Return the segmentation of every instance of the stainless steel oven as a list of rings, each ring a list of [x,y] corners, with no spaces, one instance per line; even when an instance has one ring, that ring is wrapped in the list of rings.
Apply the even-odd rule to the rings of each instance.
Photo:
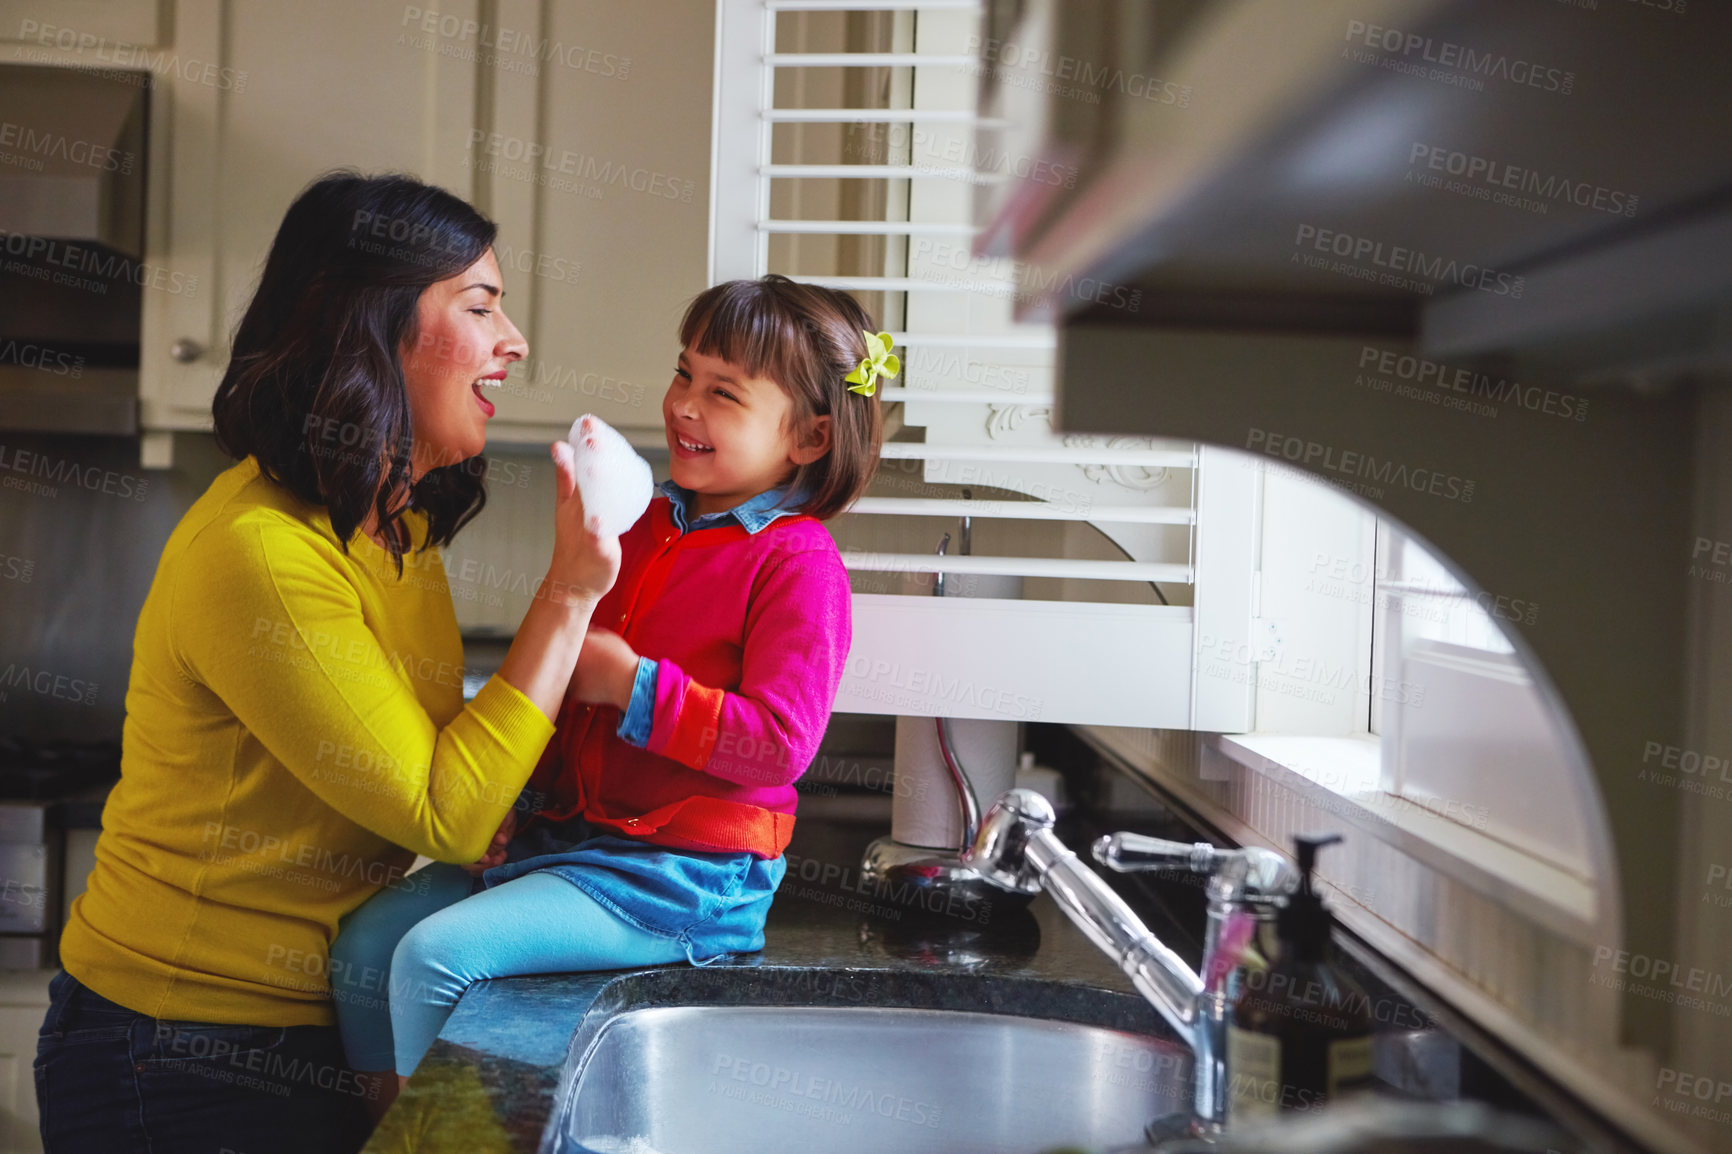
[[[68,872],[64,855],[69,842],[78,849],[73,888],[81,891],[90,861],[90,849],[106,789],[119,777],[120,746],[112,741],[67,741],[41,742],[18,738],[0,738],[0,970],[38,970],[58,965],[57,940],[63,920]]]

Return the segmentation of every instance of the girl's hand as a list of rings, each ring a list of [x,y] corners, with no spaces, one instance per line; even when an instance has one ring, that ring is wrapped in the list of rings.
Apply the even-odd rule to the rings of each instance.
[[[470,874],[477,876],[487,869],[503,863],[506,856],[506,848],[516,830],[518,822],[516,807],[507,811],[488,849],[478,861],[460,867]]]
[[[608,629],[591,627],[580,653],[568,696],[586,704],[611,704],[622,710],[628,708],[636,676],[638,655],[620,635]]]
[[[569,443],[559,441],[550,445],[556,472],[555,542],[548,580],[550,595],[557,599],[596,601],[611,588],[617,576],[621,557],[618,538],[599,535],[586,517],[576,482],[574,455]]]

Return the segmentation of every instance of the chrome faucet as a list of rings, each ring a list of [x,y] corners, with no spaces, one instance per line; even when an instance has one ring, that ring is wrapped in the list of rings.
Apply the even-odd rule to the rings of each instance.
[[[861,863],[863,878],[877,885],[915,893],[924,909],[954,908],[959,901],[965,909],[989,907],[994,896],[1003,902],[1004,894],[996,887],[985,883],[978,872],[963,863],[960,855],[976,842],[981,823],[981,811],[974,787],[957,754],[949,717],[934,717],[938,749],[954,788],[962,831],[959,846],[946,849],[912,846],[896,841],[892,835],[878,838],[868,845]],[[972,555],[972,517],[964,515],[960,527],[960,556]],[[946,573],[940,568],[934,581],[933,596],[946,597]],[[935,549],[936,555],[945,558],[952,536],[946,531]],[[962,489],[963,500],[972,499],[971,490]],[[1032,891],[1013,895],[1018,898],[1032,897]]]
[[[1096,860],[1115,871],[1178,870],[1207,876],[1208,916],[1201,976],[1152,934],[1125,902],[1052,833],[1054,814],[1048,801],[1033,791],[1014,789],[1003,794],[987,811],[974,844],[962,856],[963,863],[999,888],[1032,895],[1044,888],[1094,943],[1111,956],[1193,1052],[1195,1089],[1190,1131],[1209,1138],[1224,1129],[1227,1085],[1226,1029],[1240,961],[1254,930],[1272,919],[1279,902],[1297,889],[1300,874],[1281,854],[1258,848],[1222,850],[1203,842],[1187,844],[1122,832],[1102,837],[1092,847]]]

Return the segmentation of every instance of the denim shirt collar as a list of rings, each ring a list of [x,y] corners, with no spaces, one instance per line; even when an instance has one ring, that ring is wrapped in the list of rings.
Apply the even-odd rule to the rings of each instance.
[[[772,488],[728,510],[697,516],[688,523],[687,512],[692,493],[670,480],[660,483],[659,491],[669,498],[671,518],[682,534],[693,530],[712,527],[732,517],[751,534],[755,534],[778,518],[797,512],[798,500],[791,500],[783,507],[777,507],[787,491],[785,487]]]

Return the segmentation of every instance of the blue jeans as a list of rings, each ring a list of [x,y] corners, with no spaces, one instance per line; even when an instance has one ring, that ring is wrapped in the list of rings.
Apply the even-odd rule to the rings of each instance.
[[[687,961],[701,965],[729,954],[762,949],[764,920],[785,868],[784,858],[760,859],[749,853],[713,853],[667,849],[640,841],[597,834],[586,821],[576,818],[553,825],[538,822],[511,839],[505,864],[487,870],[479,880],[455,865],[433,864],[413,874],[410,883],[382,890],[345,918],[331,949],[330,982],[348,1058],[356,1070],[413,1073],[471,982],[527,974],[616,969]]]
[[[470,896],[476,880],[456,865],[436,864],[425,867],[429,885],[383,890],[345,919],[331,951],[331,982],[346,1052],[355,1069],[412,1074],[471,982],[482,979],[527,974],[657,965],[686,960],[684,949],[676,939],[644,930],[614,915],[574,884],[546,873],[534,873]]]
[[[264,1027],[155,1019],[105,999],[63,971],[50,984],[50,1006],[41,1027],[34,1069],[42,1139],[47,1154],[109,1154],[142,1150],[154,1154],[306,1154],[309,1150],[351,1154],[363,1145],[371,1129],[363,1099],[365,1089],[346,1064],[336,1028],[326,1026]]]

